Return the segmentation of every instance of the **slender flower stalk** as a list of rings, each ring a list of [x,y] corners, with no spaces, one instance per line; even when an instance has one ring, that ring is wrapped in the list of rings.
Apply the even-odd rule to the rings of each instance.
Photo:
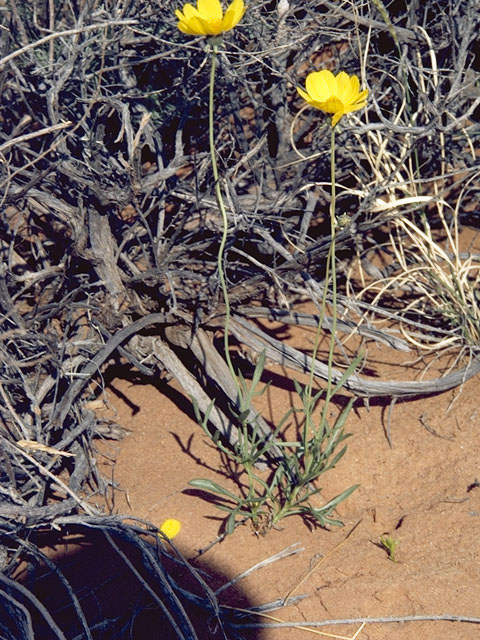
[[[329,406],[329,402],[333,395],[332,390],[332,379],[330,374],[332,370],[337,322],[336,304],[337,300],[336,259],[336,219],[335,215],[336,203],[335,141],[335,127],[331,126],[330,153],[331,197],[329,214],[330,216],[330,228],[331,240],[327,259],[325,279],[327,286],[324,287],[322,299],[321,312],[321,318],[317,326],[317,330],[314,345],[312,352],[312,362],[315,362],[319,347],[322,324],[321,319],[325,316],[327,295],[328,291],[328,284],[331,274],[332,288],[332,322],[327,365],[328,369],[327,387],[324,408],[325,415],[322,418],[322,424],[326,418],[326,412]],[[311,401],[314,376],[314,366],[312,365],[306,390],[307,403]],[[306,429],[311,429],[312,421],[312,413],[306,415]]]
[[[366,105],[368,90],[360,91],[360,85],[357,75],[350,76],[342,71],[335,76],[330,70],[323,70],[308,74],[305,84],[306,91],[297,87],[298,93],[313,107],[332,115],[330,148],[331,152],[330,162],[331,166],[331,187],[330,218],[331,240],[327,259],[324,291],[322,296],[321,317],[317,327],[317,331],[311,361],[315,362],[320,340],[322,319],[325,315],[328,287],[328,283],[331,276],[332,288],[332,321],[328,357],[328,373],[326,395],[322,415],[321,423],[326,424],[327,412],[330,400],[334,394],[331,374],[333,367],[333,362],[337,321],[336,240],[336,219],[335,215],[336,203],[335,150],[335,127],[344,115],[362,108]],[[313,364],[306,388],[306,406],[310,406],[312,395],[314,376],[314,369]],[[314,432],[311,412],[307,412],[304,430],[304,436],[305,442],[309,432]],[[305,466],[307,473],[313,461],[313,457],[308,454],[305,458]]]
[[[324,408],[325,413],[332,395],[332,381],[330,373],[333,367],[333,357],[335,342],[337,319],[336,307],[337,299],[336,262],[336,220],[335,216],[336,202],[335,147],[335,127],[332,120],[331,135],[331,191],[330,214],[331,242],[329,250],[329,254],[332,283],[332,303],[333,307],[332,316],[331,336],[329,348],[328,363],[328,373],[326,399]]]
[[[239,402],[241,398],[241,391],[230,356],[229,347],[229,335],[230,305],[225,276],[224,261],[224,253],[227,240],[228,228],[228,219],[220,185],[218,167],[216,157],[214,129],[214,111],[215,77],[218,53],[218,46],[223,33],[234,28],[242,18],[246,10],[243,0],[233,0],[224,13],[220,0],[197,0],[197,7],[189,3],[185,4],[182,11],[176,10],[176,15],[179,20],[178,29],[184,33],[191,35],[210,36],[209,41],[212,53],[209,93],[209,142],[216,197],[222,218],[223,230],[217,257],[217,263],[219,278],[225,305],[225,316],[224,339],[226,361],[237,388]]]
[[[223,231],[217,257],[217,266],[225,307],[224,346],[226,361],[233,378],[237,382],[234,368],[231,359],[229,349],[229,333],[230,311],[230,304],[225,277],[224,262],[224,253],[227,240],[228,230],[228,220],[220,185],[218,167],[216,157],[214,130],[214,104],[215,82],[215,75],[218,51],[218,47],[216,43],[212,43],[212,56],[209,95],[209,141],[212,169],[214,180],[216,197],[222,218]],[[240,391],[237,385],[237,391]]]

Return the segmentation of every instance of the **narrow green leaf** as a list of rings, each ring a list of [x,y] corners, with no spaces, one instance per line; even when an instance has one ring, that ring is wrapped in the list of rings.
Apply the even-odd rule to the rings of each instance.
[[[211,480],[207,479],[202,479],[198,478],[196,479],[192,479],[188,484],[193,487],[199,489],[209,492],[218,494],[226,496],[238,503],[239,498],[232,493]]]
[[[244,424],[248,422],[248,420],[250,413],[250,409],[247,409],[243,411],[238,415],[238,419],[241,424]]]
[[[331,511],[339,504],[354,492],[360,485],[356,484],[351,487],[338,495],[326,504],[321,507],[321,511],[325,513]]]
[[[234,509],[231,513],[227,520],[226,527],[226,531],[228,535],[232,534],[235,528],[235,522],[238,511],[238,509]]]
[[[257,361],[252,379],[251,387],[253,391],[260,381],[262,375],[265,367],[265,358],[266,360],[265,348],[259,356]]]

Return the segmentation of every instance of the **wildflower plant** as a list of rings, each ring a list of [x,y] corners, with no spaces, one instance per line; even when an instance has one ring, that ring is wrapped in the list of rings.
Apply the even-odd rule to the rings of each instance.
[[[236,494],[210,479],[199,478],[189,481],[190,486],[215,496],[215,504],[221,510],[227,513],[225,529],[228,534],[232,533],[239,522],[250,521],[256,533],[264,534],[287,516],[301,515],[312,523],[323,526],[342,525],[342,522],[332,516],[337,506],[359,486],[354,485],[320,506],[315,502],[322,489],[313,485],[322,474],[335,467],[346,452],[346,446],[342,443],[350,436],[344,432],[344,426],[352,405],[352,399],[339,415],[332,426],[328,424],[326,412],[322,412],[319,425],[313,426],[312,415],[321,395],[321,390],[312,398],[298,382],[294,381],[301,404],[300,408],[291,408],[279,422],[273,434],[275,439],[292,414],[302,414],[310,429],[304,429],[297,441],[282,442],[276,441],[283,449],[283,456],[276,462],[274,470],[266,477],[256,467],[271,447],[271,441],[267,441],[259,434],[254,425],[249,429],[246,422],[246,411],[238,415],[242,424],[239,440],[233,448],[223,444],[218,433],[212,436],[208,423],[208,411],[203,418],[194,403],[197,420],[205,432],[214,442],[224,455],[228,466],[240,469],[238,484],[242,494]],[[250,386],[239,373],[239,378],[245,405],[266,390],[258,388],[265,364],[265,354],[259,357]],[[332,390],[332,397],[338,392],[359,363],[355,360]],[[245,473],[245,482],[240,476]]]
[[[327,259],[326,282],[331,278],[332,294],[332,325],[328,361],[328,367],[329,371],[324,409],[324,417],[333,396],[331,374],[333,367],[333,360],[337,320],[337,288],[336,265],[336,238],[337,228],[341,226],[336,217],[335,129],[343,116],[349,113],[363,108],[366,104],[368,93],[367,89],[360,91],[360,84],[357,75],[350,76],[342,71],[336,76],[329,70],[323,70],[309,74],[306,79],[306,92],[297,86],[297,91],[309,105],[332,116],[331,120],[330,157],[331,195],[330,206],[330,220],[331,242]],[[313,356],[314,359],[317,353],[320,335],[321,321],[325,313],[328,290],[328,286],[324,286],[322,302],[321,317],[318,327]],[[306,389],[307,402],[309,402],[312,390],[313,378],[313,368]],[[307,426],[309,421],[307,414]]]
[[[349,436],[344,433],[344,424],[352,405],[352,399],[330,427],[327,416],[331,400],[358,365],[360,358],[356,358],[335,386],[332,377],[336,324],[336,304],[335,237],[337,224],[335,214],[335,127],[343,116],[365,106],[368,90],[360,91],[358,78],[341,71],[336,77],[328,70],[313,73],[307,77],[306,90],[297,89],[310,105],[331,115],[331,177],[332,193],[330,213],[331,227],[331,242],[327,263],[327,284],[331,276],[333,319],[328,360],[329,375],[319,425],[314,424],[313,414],[323,392],[313,395],[314,363],[311,369],[308,383],[304,388],[295,380],[295,386],[302,405],[298,410],[294,408],[284,416],[270,439],[265,439],[250,418],[252,399],[263,392],[257,390],[265,363],[265,353],[258,360],[250,388],[240,373],[237,377],[230,359],[228,338],[230,311],[224,273],[223,256],[228,230],[228,221],[220,187],[214,141],[214,125],[213,112],[215,71],[218,41],[211,38],[212,60],[209,101],[209,139],[216,194],[223,221],[223,235],[218,254],[218,270],[226,308],[224,339],[226,360],[238,389],[237,407],[233,409],[240,424],[238,441],[232,448],[224,445],[218,432],[212,435],[208,423],[210,410],[202,417],[194,401],[197,418],[205,432],[229,460],[246,474],[246,484],[240,484],[242,494],[238,496],[212,480],[199,478],[190,481],[190,486],[217,496],[217,507],[228,513],[225,531],[232,533],[238,520],[250,519],[256,531],[264,532],[287,516],[300,514],[323,526],[343,524],[331,516],[337,505],[355,490],[355,485],[318,508],[311,499],[322,491],[313,484],[323,473],[335,466],[344,455],[347,447],[339,445]],[[192,34],[216,36],[222,32],[222,25],[230,26],[243,15],[243,5],[232,3],[223,18],[219,2],[198,2],[196,12],[190,4],[185,6],[183,13],[177,11],[182,31]],[[277,435],[292,412],[304,413],[303,427],[299,440],[291,442],[278,442]],[[282,447],[283,455],[275,461],[275,469],[266,480],[255,469],[270,450],[273,442]],[[321,325],[326,309],[328,286],[324,290],[321,316],[316,335],[312,363],[315,361],[319,346]]]

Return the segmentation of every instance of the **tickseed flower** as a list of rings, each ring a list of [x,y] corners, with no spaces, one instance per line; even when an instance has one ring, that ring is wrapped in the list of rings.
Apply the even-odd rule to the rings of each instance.
[[[366,105],[366,101],[368,94],[368,90],[359,91],[359,81],[356,75],[350,76],[344,71],[339,72],[336,76],[329,70],[320,70],[322,71],[312,72],[307,76],[305,84],[306,91],[300,88],[297,88],[298,93],[313,107],[330,114],[333,114],[331,123],[333,128],[345,114],[361,109]]]
[[[184,4],[183,11],[179,10],[175,11],[176,15],[179,20],[178,29],[184,33],[191,35],[210,36],[216,36],[232,29],[236,26],[243,16],[246,10],[243,0],[234,0],[228,7],[224,15],[220,0],[197,0],[197,5],[196,9],[191,3]]]
[[[164,534],[170,539],[173,539],[179,532],[181,528],[181,524],[178,520],[174,519],[166,519],[160,527],[160,531]]]

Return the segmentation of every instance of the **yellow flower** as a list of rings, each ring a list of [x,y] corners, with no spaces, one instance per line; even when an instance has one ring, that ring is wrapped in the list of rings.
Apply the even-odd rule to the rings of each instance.
[[[179,20],[178,26],[179,30],[186,34],[193,35],[215,36],[230,30],[236,26],[243,16],[246,10],[243,0],[234,0],[228,7],[224,15],[220,0],[197,0],[197,5],[196,9],[191,3],[184,4],[183,11],[175,10],[176,15]]]
[[[365,106],[368,94],[368,90],[359,91],[359,81],[356,75],[350,76],[343,71],[334,76],[332,72],[328,70],[322,70],[317,72],[313,72],[308,75],[305,83],[306,91],[300,88],[297,88],[298,93],[312,106],[329,114],[333,114],[332,121],[332,127],[336,125],[341,118],[346,114],[360,109]]]
[[[181,528],[181,524],[178,520],[174,519],[168,519],[164,521],[159,530],[170,539],[173,539],[179,532]]]

